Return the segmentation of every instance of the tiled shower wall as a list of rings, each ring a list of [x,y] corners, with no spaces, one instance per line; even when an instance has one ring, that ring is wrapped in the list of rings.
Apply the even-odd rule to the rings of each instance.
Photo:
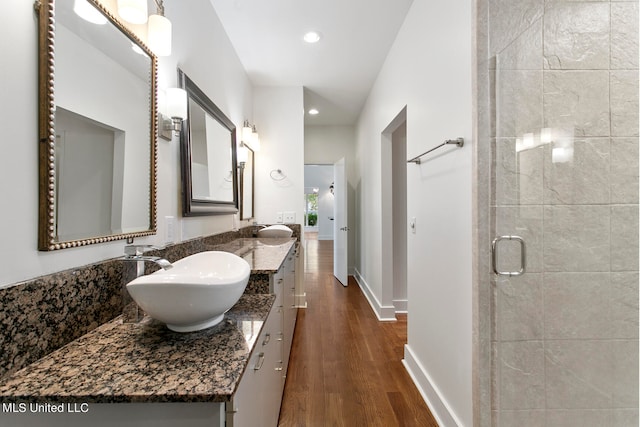
[[[527,272],[524,276],[493,279],[491,301],[491,424],[497,426],[638,426],[638,35],[638,1],[610,1],[480,0],[479,11],[486,11],[488,26],[480,29],[480,55],[485,47],[489,53],[478,62],[486,62],[489,82],[487,122],[480,120],[481,134],[488,135],[493,148],[492,235],[517,234],[527,242]],[[501,265],[511,271],[519,266],[519,248],[505,243],[500,250]]]

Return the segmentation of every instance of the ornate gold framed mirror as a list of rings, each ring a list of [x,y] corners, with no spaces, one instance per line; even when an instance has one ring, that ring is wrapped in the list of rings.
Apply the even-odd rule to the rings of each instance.
[[[96,0],[42,0],[35,3],[39,19],[39,180],[39,250],[48,251],[156,234],[156,162],[157,150],[156,79],[157,59],[144,43]]]

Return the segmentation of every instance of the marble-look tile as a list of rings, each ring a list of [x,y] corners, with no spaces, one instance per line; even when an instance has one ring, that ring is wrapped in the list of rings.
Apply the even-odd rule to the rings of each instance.
[[[639,88],[638,77],[639,75],[638,70],[621,70],[617,71],[611,71],[610,76],[611,129],[611,135],[624,137],[629,136],[638,136],[639,132],[639,122],[638,118],[639,102],[639,97],[638,92]]]
[[[609,69],[610,47],[610,7],[608,3],[580,2],[554,2],[547,5],[544,18],[544,49],[545,69]]]
[[[609,338],[612,328],[610,310],[610,278],[609,273],[545,273],[544,278],[544,333],[546,339],[582,339]]]
[[[536,21],[503,50],[497,54],[497,61],[496,68],[500,70],[541,70],[543,65],[542,34],[542,18]]]
[[[544,89],[543,102],[545,127],[551,128],[574,129],[575,136],[610,136],[609,81],[609,71],[544,71]]]
[[[502,410],[513,409],[543,409],[545,404],[544,387],[545,376],[544,371],[544,349],[542,341],[518,341],[516,342],[504,342],[499,344],[499,355],[501,383],[500,387],[501,399],[501,406]]]
[[[489,7],[489,55],[493,56],[501,52],[515,40],[528,30],[531,26],[543,16],[544,8],[544,0],[521,0],[516,2],[512,0],[490,0]]]
[[[548,272],[569,272],[610,271],[610,206],[544,206],[544,270]]]
[[[529,340],[542,339],[544,334],[544,326],[543,322],[544,314],[542,274],[528,273],[522,276],[497,278],[498,328],[498,336],[501,341]]]
[[[503,427],[547,427],[545,423],[545,410],[518,410],[516,411],[501,411],[499,415],[500,419],[498,426]]]
[[[610,299],[611,310],[612,332],[609,338],[619,338],[638,339],[639,335],[639,275],[637,271],[635,272],[617,272],[611,273],[611,295]]]
[[[614,409],[612,412],[612,427],[628,427],[632,426],[634,427],[640,425],[639,408],[633,409]]]
[[[547,410],[545,425],[547,427],[612,427],[612,410],[606,410],[576,409],[572,410],[561,409],[559,410]]]
[[[566,162],[553,162],[553,155],[554,146],[550,144],[545,147],[544,176],[544,204],[607,204],[610,200],[610,138],[581,138],[573,140],[573,156],[571,160]]]
[[[545,342],[545,375],[547,408],[552,409],[605,409],[611,407],[613,384],[613,371],[611,342],[603,340],[554,340]]]
[[[610,180],[611,188],[610,192],[611,196],[611,203],[616,204],[638,204],[640,191],[639,190],[639,159],[640,157],[638,136],[631,138],[611,138],[611,173]]]
[[[639,386],[638,377],[639,379],[638,358],[639,354],[638,347],[638,340],[612,341],[611,346],[613,357],[613,408],[638,408],[639,396],[638,392]]]
[[[611,208],[611,271],[638,271],[639,265],[638,236],[639,232],[638,221],[638,205],[633,205],[619,206],[613,205]]]
[[[633,2],[618,2],[612,1],[611,6],[611,69],[638,69],[639,63],[639,41],[638,24],[639,20],[638,9],[638,3],[637,0]]]
[[[543,72],[539,70],[506,70],[498,69],[496,76],[496,85],[497,103],[496,107],[497,121],[496,131],[498,137],[516,137],[539,130],[543,127],[542,108],[542,88]]]
[[[526,246],[526,272],[542,272],[542,262],[543,210],[542,206],[527,206],[503,206],[494,208],[495,228],[495,235],[517,235],[524,239]],[[499,243],[497,250],[501,265],[497,266],[502,270],[514,271],[519,269],[521,262],[520,255],[521,251],[519,243],[505,240]]]
[[[540,205],[543,201],[543,163],[544,155],[542,147],[516,152],[516,141],[512,138],[496,139],[496,144],[494,184],[495,191],[494,198],[494,203],[499,206],[512,205]]]

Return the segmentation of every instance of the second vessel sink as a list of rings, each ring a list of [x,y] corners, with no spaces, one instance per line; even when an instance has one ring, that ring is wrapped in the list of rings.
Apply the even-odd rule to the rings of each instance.
[[[168,329],[178,332],[188,332],[200,330],[216,325],[224,318],[224,314],[240,299],[248,282],[251,269],[247,261],[229,252],[208,251],[195,254],[176,261],[170,270],[160,270],[148,275],[138,277],[126,285],[128,291],[137,304],[151,317],[167,324]]]
[[[293,230],[288,227],[284,225],[277,224],[275,225],[268,226],[261,229],[257,232],[258,237],[269,238],[275,237],[278,238],[287,238],[292,236]]]

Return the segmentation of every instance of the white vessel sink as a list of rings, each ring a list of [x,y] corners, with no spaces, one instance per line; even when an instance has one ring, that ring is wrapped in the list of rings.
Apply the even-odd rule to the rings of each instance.
[[[137,304],[151,317],[167,324],[168,329],[178,332],[188,332],[200,330],[216,325],[224,318],[224,314],[239,300],[247,285],[251,269],[247,261],[229,252],[207,251],[188,256],[174,263],[170,270],[160,270],[148,275],[138,277],[126,285],[128,291]]]
[[[292,236],[293,230],[286,226],[277,224],[273,225],[261,229],[257,232],[258,237],[269,238],[275,237],[276,238],[287,238]]]

